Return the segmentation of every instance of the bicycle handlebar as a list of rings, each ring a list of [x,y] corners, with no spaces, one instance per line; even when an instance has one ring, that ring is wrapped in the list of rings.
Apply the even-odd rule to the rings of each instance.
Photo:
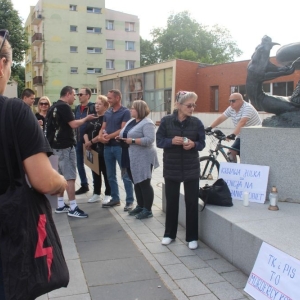
[[[206,132],[206,135],[212,135],[220,141],[225,141],[226,139],[226,135],[220,130],[212,130],[208,132]]]

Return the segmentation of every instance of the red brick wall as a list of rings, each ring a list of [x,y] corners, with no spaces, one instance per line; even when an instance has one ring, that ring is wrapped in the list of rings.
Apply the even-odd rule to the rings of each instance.
[[[194,91],[197,95],[199,91],[197,83],[197,75],[199,63],[190,61],[180,60],[176,60],[176,69],[175,90],[175,95],[178,91],[182,90],[189,91]]]
[[[176,60],[176,74],[174,95],[181,90],[194,91],[198,96],[197,107],[194,112],[223,112],[228,106],[228,100],[231,92],[230,87],[233,86],[245,85],[247,74],[247,67],[249,60],[201,67],[199,63],[185,60]],[[283,76],[271,81],[272,82],[279,82],[294,81],[294,88],[300,78],[300,70],[296,70],[293,75]],[[219,93],[219,110],[215,111],[211,101],[212,87],[218,87]],[[276,59],[272,56],[271,61],[276,64]]]

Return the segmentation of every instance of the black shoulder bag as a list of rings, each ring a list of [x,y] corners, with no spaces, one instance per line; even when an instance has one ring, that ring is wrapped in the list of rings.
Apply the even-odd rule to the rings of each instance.
[[[5,194],[0,195],[0,250],[3,269],[4,285],[6,299],[23,300],[31,300],[36,298],[41,295],[62,287],[67,287],[69,280],[69,273],[63,253],[61,244],[52,216],[52,210],[49,202],[45,195],[41,194],[28,186],[26,180],[13,122],[11,122],[12,129],[5,124],[6,114],[13,120],[12,104],[10,104],[10,100],[6,100],[3,105],[1,116],[1,138],[10,181],[10,185]],[[21,179],[15,179],[13,173],[12,164],[9,153],[9,149],[7,145],[8,137],[12,138],[17,159],[21,176]]]
[[[204,203],[203,207],[201,211],[203,211],[206,205],[206,204],[210,204],[220,206],[230,207],[233,206],[231,194],[227,184],[222,178],[219,178],[213,185],[209,186],[210,185],[205,185],[205,186],[199,189],[199,198],[201,198]]]

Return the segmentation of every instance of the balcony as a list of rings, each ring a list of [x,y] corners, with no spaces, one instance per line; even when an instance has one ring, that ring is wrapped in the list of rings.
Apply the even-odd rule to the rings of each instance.
[[[43,85],[43,80],[42,76],[35,76],[33,79],[33,86],[38,86]]]
[[[35,55],[33,56],[32,57],[32,64],[35,66],[39,66],[43,64],[43,60],[38,57]]]
[[[34,25],[39,25],[42,20],[42,16],[41,12],[37,11],[35,11],[32,16],[31,19],[31,24]]]
[[[35,46],[40,46],[42,43],[43,42],[42,33],[35,33],[32,37],[32,45]]]

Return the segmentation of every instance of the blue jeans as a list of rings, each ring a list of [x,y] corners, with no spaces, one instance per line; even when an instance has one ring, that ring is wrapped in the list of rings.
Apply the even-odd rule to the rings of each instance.
[[[111,195],[113,200],[118,201],[120,200],[118,184],[116,174],[116,164],[117,162],[119,166],[121,169],[121,160],[122,148],[119,146],[105,146],[104,149],[104,157],[106,166],[107,176],[111,189]],[[133,194],[133,185],[127,173],[127,171],[122,177],[126,193],[126,204],[134,203],[132,202],[134,201]]]
[[[81,183],[81,186],[86,186],[88,183],[84,166],[83,146],[83,143],[81,142],[77,142],[76,146],[76,150],[77,166],[78,171]]]

